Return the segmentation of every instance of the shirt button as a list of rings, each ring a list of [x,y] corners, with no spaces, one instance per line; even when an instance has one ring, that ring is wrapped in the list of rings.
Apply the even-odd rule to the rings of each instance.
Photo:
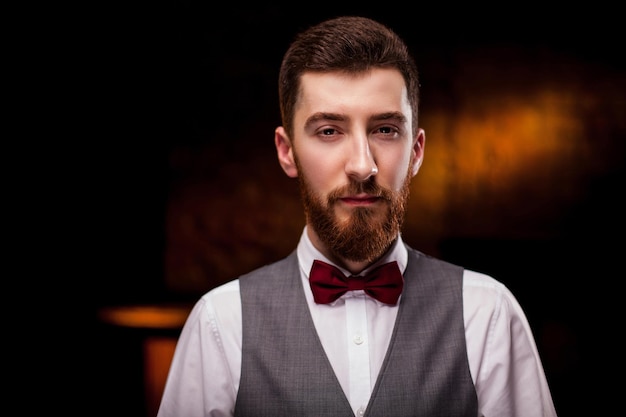
[[[362,407],[357,410],[357,415],[360,417],[362,417],[365,413],[365,409]]]
[[[355,335],[353,339],[354,343],[358,345],[362,344],[364,341],[363,337],[360,335]]]

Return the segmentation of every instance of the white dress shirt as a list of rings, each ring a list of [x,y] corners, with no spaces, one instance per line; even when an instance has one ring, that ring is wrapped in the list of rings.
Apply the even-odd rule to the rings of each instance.
[[[495,417],[548,417],[556,414],[543,368],[527,318],[512,293],[492,277],[465,269],[463,277],[463,309],[469,366],[478,397],[478,416]],[[238,279],[209,290],[194,306],[181,332],[165,386],[158,417],[233,416],[241,369],[242,316]],[[315,304],[307,278],[315,258],[333,264],[313,246],[304,229],[297,251],[306,299],[319,337],[340,384],[357,417],[363,415],[389,344],[399,306],[382,304],[361,291],[350,291],[331,304]],[[400,235],[394,246],[376,265],[396,260],[402,272],[406,269],[408,254]]]

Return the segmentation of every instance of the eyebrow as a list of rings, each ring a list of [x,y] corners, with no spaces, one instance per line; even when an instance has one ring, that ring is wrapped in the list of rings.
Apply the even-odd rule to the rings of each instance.
[[[309,129],[313,124],[323,120],[334,121],[343,121],[347,119],[344,115],[336,113],[317,112],[308,117],[305,122],[304,127],[305,129]]]
[[[399,123],[406,123],[407,119],[405,115],[400,112],[394,111],[392,112],[388,112],[379,114],[374,116],[372,119],[376,121],[380,121],[393,120]]]

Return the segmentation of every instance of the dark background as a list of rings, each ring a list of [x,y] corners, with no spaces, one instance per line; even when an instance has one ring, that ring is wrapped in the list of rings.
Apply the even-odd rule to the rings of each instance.
[[[496,276],[511,289],[526,312],[536,337],[559,416],[603,415],[617,403],[612,373],[622,363],[616,294],[624,274],[621,267],[624,227],[625,70],[623,52],[623,31],[617,10],[597,3],[580,8],[521,3],[482,9],[414,4],[411,11],[393,4],[357,7],[315,4],[281,6],[226,4],[216,7],[187,2],[102,9],[93,25],[84,19],[77,53],[78,113],[86,123],[72,159],[79,168],[71,175],[77,182],[68,216],[79,223],[73,256],[80,259],[79,276],[65,305],[64,329],[80,340],[68,351],[71,362],[80,357],[79,373],[69,386],[89,398],[98,415],[141,415],[145,413],[141,380],[140,331],[104,327],[96,315],[102,307],[140,304],[193,303],[201,294],[243,272],[287,254],[295,246],[303,224],[295,185],[281,173],[273,148],[273,128],[279,124],[276,82],[281,56],[296,32],[325,18],[346,13],[371,16],[393,27],[414,50],[422,76],[422,120],[427,132],[425,160],[404,233],[406,241],[418,249]],[[560,92],[567,97],[554,99],[556,119],[545,118],[546,141],[557,143],[550,160],[532,156],[545,143],[515,145],[529,152],[513,185],[498,167],[464,171],[470,143],[481,145],[463,122],[476,117],[476,107],[487,124],[499,104],[518,101],[532,107],[528,91]],[[468,185],[466,172],[487,172]],[[561,105],[575,109],[563,122]],[[554,120],[572,128],[551,129]],[[441,197],[435,184],[446,186]]]

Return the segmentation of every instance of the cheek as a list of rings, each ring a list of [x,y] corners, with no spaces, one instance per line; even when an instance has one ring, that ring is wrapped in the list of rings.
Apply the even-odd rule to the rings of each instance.
[[[407,177],[407,173],[406,169],[401,172],[396,170],[390,178],[379,178],[379,184],[387,188],[396,192],[400,191],[403,187]]]
[[[312,153],[307,153],[305,157],[296,159],[298,165],[299,175],[305,178],[310,187],[316,192],[324,193],[333,187],[332,182],[335,175],[333,172],[337,170],[332,167],[334,166],[332,160],[326,155],[319,155]]]
[[[393,190],[398,191],[402,189],[408,174],[410,159],[405,153],[395,157],[395,155],[387,155],[387,158],[383,158],[378,162],[379,172],[377,180],[380,185]]]

